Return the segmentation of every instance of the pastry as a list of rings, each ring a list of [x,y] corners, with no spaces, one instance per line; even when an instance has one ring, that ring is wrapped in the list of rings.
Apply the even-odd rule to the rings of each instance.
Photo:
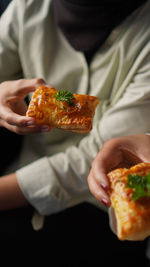
[[[108,174],[108,178],[110,183],[110,195],[111,205],[114,210],[116,219],[117,235],[120,240],[143,240],[150,235],[150,163],[140,163],[128,169],[124,168],[120,168],[112,171]]]
[[[37,125],[49,125],[53,128],[58,128],[69,131],[80,133],[87,133],[91,131],[92,127],[92,123],[96,108],[99,103],[99,99],[94,96],[75,94],[69,91],[63,90],[56,90],[55,88],[46,86],[39,86],[34,92],[30,101],[26,116],[30,117],[34,117]]]

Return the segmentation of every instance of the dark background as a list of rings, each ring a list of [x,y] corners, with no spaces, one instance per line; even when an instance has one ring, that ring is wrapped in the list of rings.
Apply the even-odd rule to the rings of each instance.
[[[12,0],[0,0],[0,15],[1,15],[11,1]]]

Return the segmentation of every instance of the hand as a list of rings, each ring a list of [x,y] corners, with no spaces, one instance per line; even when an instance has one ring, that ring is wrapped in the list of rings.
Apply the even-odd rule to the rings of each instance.
[[[107,178],[108,172],[117,168],[128,168],[133,165],[137,164],[141,162],[150,162],[150,135],[140,134],[142,135],[136,135],[118,138],[115,138],[105,142],[100,151],[93,162],[88,178],[88,182],[89,188],[92,194],[100,201],[107,206],[111,205],[110,204],[109,193],[109,182]]]
[[[27,134],[39,132],[44,131],[49,131],[50,127],[45,125],[40,127],[36,125],[34,118],[26,117],[25,115],[27,110],[27,106],[25,100],[24,100],[27,95],[31,92],[35,91],[36,88],[40,85],[45,84],[44,80],[42,79],[20,79],[22,80],[10,81],[4,82],[0,84],[0,126],[3,127],[7,128],[9,130],[18,134]]]

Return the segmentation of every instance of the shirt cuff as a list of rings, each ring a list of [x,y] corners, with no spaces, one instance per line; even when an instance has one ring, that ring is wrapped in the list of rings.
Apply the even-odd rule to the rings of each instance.
[[[60,190],[60,186],[56,178],[56,176],[53,170],[50,165],[48,158],[44,157],[16,171],[16,172],[18,183],[22,192],[27,200],[39,213],[43,215],[47,215],[60,211],[60,210],[64,209],[64,207]]]

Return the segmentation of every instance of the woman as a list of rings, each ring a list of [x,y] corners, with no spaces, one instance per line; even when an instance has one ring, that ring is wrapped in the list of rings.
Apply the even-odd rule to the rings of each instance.
[[[44,1],[36,0],[24,1],[13,0],[1,19],[0,26],[0,82],[0,125],[18,134],[23,134],[24,138],[21,150],[14,162],[8,165],[0,182],[1,210],[9,209],[31,204],[40,215],[48,215],[60,212],[68,208],[84,202],[95,203],[95,199],[91,196],[86,179],[92,161],[98,152],[104,141],[113,137],[122,135],[148,131],[150,126],[149,118],[150,114],[149,105],[149,71],[150,67],[149,54],[149,45],[150,35],[149,19],[150,1],[139,0],[133,1],[129,5],[121,1],[106,1],[64,0]],[[37,127],[33,120],[24,116],[27,108],[24,99],[26,95],[30,96],[39,84],[45,83],[54,85],[57,89],[71,90],[72,92],[95,95],[102,99],[96,114],[92,132],[87,136],[53,130],[49,132],[50,128],[46,126],[42,128]],[[34,227],[42,227],[41,218],[34,217],[33,221]]]

